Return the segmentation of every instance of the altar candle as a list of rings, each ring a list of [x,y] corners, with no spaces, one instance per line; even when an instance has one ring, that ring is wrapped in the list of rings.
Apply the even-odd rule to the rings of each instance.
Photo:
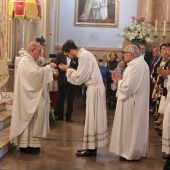
[[[166,21],[164,19],[163,30],[163,36],[167,36],[165,35],[166,25]]]
[[[155,36],[157,36],[157,20],[155,20]]]

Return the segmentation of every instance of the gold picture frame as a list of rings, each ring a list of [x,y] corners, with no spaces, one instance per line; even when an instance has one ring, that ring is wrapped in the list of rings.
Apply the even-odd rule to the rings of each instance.
[[[105,27],[110,28],[108,27],[117,28],[119,24],[119,16],[120,0],[75,0],[75,11],[74,22],[74,26],[83,27]]]

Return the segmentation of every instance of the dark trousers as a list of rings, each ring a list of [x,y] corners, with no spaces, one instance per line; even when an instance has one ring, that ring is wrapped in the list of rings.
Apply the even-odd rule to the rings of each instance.
[[[154,89],[154,85],[150,80],[150,99],[149,100],[150,106],[154,106],[155,104],[155,103],[152,98],[152,94]]]
[[[64,106],[65,98],[67,98],[66,114],[65,117],[66,115],[66,119],[70,119],[72,115],[73,109],[74,100],[77,87],[77,86],[72,85],[68,83],[64,84],[62,86],[58,87],[58,116],[59,118],[63,118],[64,116]]]
[[[166,162],[164,167],[163,170],[170,170],[170,155],[169,155]]]

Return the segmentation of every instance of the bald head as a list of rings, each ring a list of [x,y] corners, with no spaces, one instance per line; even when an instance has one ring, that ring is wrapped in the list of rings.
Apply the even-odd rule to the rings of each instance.
[[[140,56],[140,52],[138,47],[135,45],[131,44],[129,45],[125,48],[129,50],[128,51],[133,53],[135,57],[139,57]]]
[[[37,60],[41,54],[41,45],[39,43],[35,42],[30,42],[28,45],[26,50],[28,54],[32,56],[35,60]]]
[[[28,52],[29,51],[33,51],[31,50],[38,48],[36,47],[40,47],[41,48],[40,44],[36,42],[32,41],[34,42],[30,42],[27,47],[26,51]]]

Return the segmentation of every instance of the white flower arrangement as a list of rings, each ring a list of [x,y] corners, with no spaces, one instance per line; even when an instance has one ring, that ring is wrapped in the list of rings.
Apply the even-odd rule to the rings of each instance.
[[[122,34],[118,34],[119,37],[123,37],[126,40],[134,44],[138,44],[136,45],[143,43],[152,43],[153,41],[150,25],[148,25],[144,22],[145,18],[141,17],[142,18],[137,18],[133,16],[134,17],[130,17],[132,18],[133,25],[129,26],[124,28],[124,33]]]

